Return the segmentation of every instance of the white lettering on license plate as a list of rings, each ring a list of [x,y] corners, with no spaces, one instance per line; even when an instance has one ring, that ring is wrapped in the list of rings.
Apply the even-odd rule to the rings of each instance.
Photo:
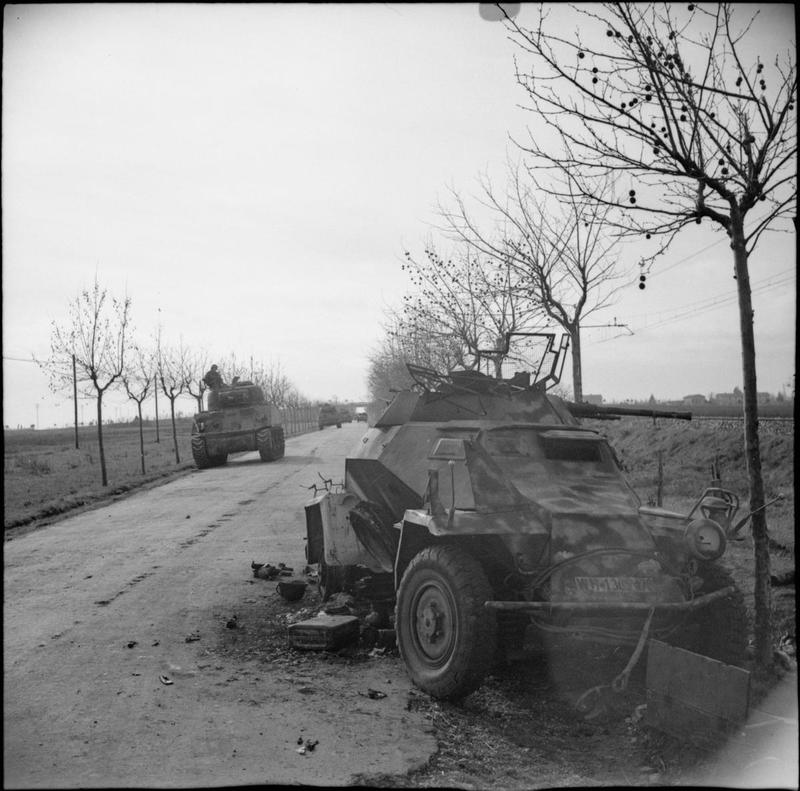
[[[624,592],[650,592],[654,590],[652,579],[647,577],[575,577],[575,583],[578,591],[593,593]]]

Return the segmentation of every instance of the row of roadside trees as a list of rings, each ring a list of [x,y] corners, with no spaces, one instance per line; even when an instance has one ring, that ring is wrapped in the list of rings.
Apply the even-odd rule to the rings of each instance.
[[[369,384],[374,399],[408,383],[405,361],[443,370],[499,365],[504,357],[500,340],[505,333],[554,324],[571,336],[573,399],[583,400],[580,331],[588,316],[611,302],[618,287],[630,283],[630,275],[618,262],[621,244],[634,241],[639,258],[640,289],[654,264],[684,229],[700,223],[728,236],[737,287],[741,344],[744,434],[755,559],[755,633],[757,658],[763,667],[771,662],[770,563],[758,427],[758,399],[750,266],[754,252],[767,233],[796,232],[797,92],[795,49],[776,51],[773,41],[754,38],[758,12],[735,4],[612,3],[572,7],[541,4],[535,24],[525,29],[499,5],[497,14],[516,48],[515,74],[531,117],[529,137],[515,142],[522,164],[510,168],[507,184],[499,190],[483,177],[476,210],[456,191],[440,209],[442,240],[427,242],[422,258],[407,251],[403,265],[412,282],[401,307],[389,312],[383,343],[371,357]],[[444,256],[442,245],[455,252]]]
[[[279,408],[299,407],[308,403],[277,363],[266,365],[251,358],[246,364],[232,353],[220,360],[211,361],[206,352],[194,352],[181,341],[176,344],[163,344],[160,335],[146,342],[136,339],[131,312],[131,297],[117,299],[96,278],[92,286],[81,291],[68,306],[68,318],[62,323],[52,322],[49,357],[36,361],[48,377],[52,391],[72,392],[76,407],[75,423],[77,428],[77,395],[90,396],[95,402],[99,460],[102,486],[109,485],[103,436],[103,417],[104,397],[112,390],[121,391],[136,404],[141,446],[143,446],[143,405],[150,398],[154,399],[157,415],[159,394],[168,401],[173,444],[176,463],[180,463],[176,418],[176,400],[189,395],[196,401],[198,411],[202,411],[206,385],[203,378],[213,361],[219,366],[228,381],[235,377],[252,380],[262,387],[268,400]]]

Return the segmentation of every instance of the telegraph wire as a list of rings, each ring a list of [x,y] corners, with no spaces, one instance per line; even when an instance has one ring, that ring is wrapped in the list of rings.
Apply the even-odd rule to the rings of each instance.
[[[11,361],[26,362],[37,363],[36,359],[30,358],[22,358],[7,356],[3,355],[2,359],[5,360]]]
[[[725,297],[716,296],[657,314],[663,317],[636,330],[639,334],[665,325],[726,306],[737,301],[739,295],[735,292]],[[796,271],[790,269],[754,283],[751,289],[751,295],[760,295],[788,285],[796,279]],[[612,338],[607,338],[597,341],[597,343],[604,343],[621,336],[617,335]],[[646,317],[650,314],[638,314]]]
[[[765,284],[769,285],[769,281],[780,279],[780,282],[775,283],[776,285],[785,283],[788,275],[789,282],[796,274],[796,270],[792,269],[787,269],[753,283],[752,288],[753,294],[758,289],[763,287]],[[669,311],[659,311],[656,316],[673,313],[677,310],[684,310],[695,306],[700,308],[707,304],[713,303],[720,299],[720,295],[716,295]],[[630,318],[637,319],[650,316],[650,313],[633,314]],[[737,298],[737,291],[732,294],[721,298],[728,300]],[[656,319],[656,321],[661,321],[661,319]]]
[[[727,240],[725,238],[721,238],[716,241],[697,251],[663,268],[659,268],[647,275],[650,280],[667,272],[718,245]]]
[[[656,328],[697,315],[721,308],[736,302],[739,298],[737,293],[725,297],[712,299],[675,309],[672,315],[649,324],[638,331],[642,332]],[[758,284],[751,289],[751,295],[759,295],[787,285],[795,279],[796,275],[792,273],[770,282]]]

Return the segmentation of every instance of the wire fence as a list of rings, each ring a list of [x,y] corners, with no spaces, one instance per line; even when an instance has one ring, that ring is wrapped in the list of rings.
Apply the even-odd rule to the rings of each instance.
[[[291,437],[310,432],[318,429],[319,425],[319,407],[313,406],[308,407],[288,408],[279,410],[281,416],[285,437]]]

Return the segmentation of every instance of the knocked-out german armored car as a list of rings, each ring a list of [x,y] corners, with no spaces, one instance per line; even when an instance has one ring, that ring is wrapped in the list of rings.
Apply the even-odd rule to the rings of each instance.
[[[191,442],[194,461],[200,469],[226,464],[229,453],[258,450],[262,461],[273,461],[284,457],[285,440],[279,411],[266,401],[262,388],[248,380],[209,390],[209,409],[195,415],[193,420]]]
[[[494,662],[498,648],[520,647],[528,626],[550,639],[638,646],[649,636],[727,662],[738,662],[745,648],[746,626],[743,599],[727,571],[718,564],[739,499],[720,487],[706,489],[687,515],[642,505],[623,475],[615,453],[602,434],[581,424],[580,417],[617,418],[621,410],[570,403],[545,391],[559,377],[567,343],[554,350],[554,336],[548,335],[549,372],[523,372],[504,380],[465,370],[444,374],[408,365],[417,387],[399,393],[346,460],[343,492],[322,493],[306,506],[307,558],[320,566],[321,588],[326,595],[365,579],[391,593],[398,648],[414,683],[441,699],[463,696],[478,687]],[[646,413],[671,418],[691,418],[687,413]]]

